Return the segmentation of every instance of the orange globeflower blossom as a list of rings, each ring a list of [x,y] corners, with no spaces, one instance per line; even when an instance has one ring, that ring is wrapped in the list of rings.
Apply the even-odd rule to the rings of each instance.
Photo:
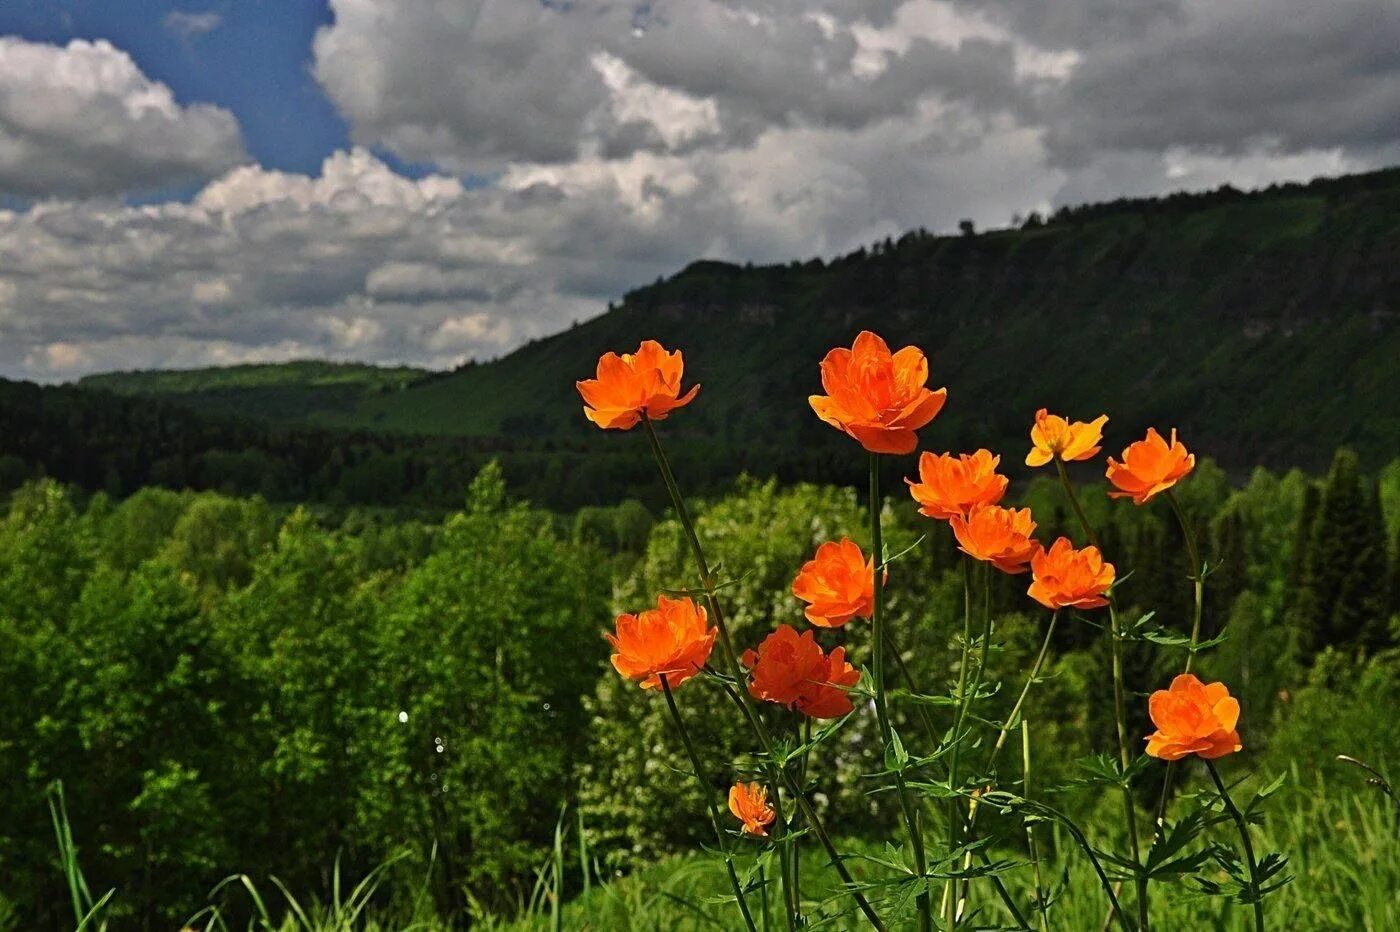
[[[844,537],[840,542],[827,541],[819,546],[813,560],[806,562],[792,584],[792,593],[800,600],[808,603],[804,614],[810,623],[819,627],[841,627],[855,617],[869,618],[873,612],[874,596],[874,559],[867,561],[858,545]]]
[[[1168,489],[1191,472],[1195,464],[1195,458],[1177,438],[1177,431],[1172,428],[1170,445],[1154,428],[1149,428],[1145,439],[1131,443],[1122,453],[1122,463],[1108,457],[1106,477],[1119,491],[1109,491],[1110,498],[1131,497],[1136,505],[1142,505],[1159,493]]]
[[[955,515],[948,521],[961,550],[976,559],[991,563],[1004,572],[1017,575],[1026,571],[1026,565],[1040,550],[1040,544],[1031,536],[1037,526],[1028,507],[1018,510],[992,505],[978,505],[967,516]]]
[[[851,712],[853,705],[845,688],[855,685],[859,679],[859,672],[846,661],[844,647],[836,647],[829,656],[825,655],[809,629],[799,636],[793,627],[783,624],[762,642],[757,651],[749,650],[743,654],[743,664],[754,674],[748,690],[757,699],[779,703],[814,718],[826,719],[839,717]]]
[[[717,628],[708,627],[705,609],[688,598],[671,599],[658,595],[657,608],[634,615],[621,613],[616,620],[616,635],[604,635],[616,651],[610,659],[618,673],[631,680],[639,680],[643,689],[660,688],[660,676],[665,675],[670,688],[678,687],[700,670],[709,659],[717,633]]]
[[[1069,539],[1060,536],[1048,550],[1041,550],[1031,560],[1033,581],[1027,593],[1051,611],[1069,607],[1096,608],[1108,604],[1104,596],[1115,580],[1115,567],[1104,561],[1097,547],[1091,545],[1076,551]]]
[[[1090,422],[1071,422],[1042,408],[1038,410],[1030,434],[1033,445],[1025,460],[1027,466],[1036,467],[1049,463],[1056,455],[1065,461],[1077,461],[1091,459],[1101,450],[1102,430],[1108,419],[1108,415],[1102,415]]]
[[[746,783],[738,782],[731,787],[728,797],[728,804],[730,812],[743,823],[743,831],[748,834],[759,836],[767,836],[766,827],[775,820],[775,811],[768,803],[766,787],[756,782]]]
[[[820,366],[822,383],[827,394],[809,396],[809,402],[821,420],[845,432],[871,453],[908,454],[917,447],[916,431],[928,424],[940,411],[946,400],[946,389],[931,390],[927,388],[928,364],[925,354],[916,347],[908,346],[892,354],[884,340],[870,331],[863,331],[857,336],[851,349],[836,348],[827,353]]]
[[[921,453],[919,460],[919,483],[906,478],[911,495],[920,506],[920,513],[930,518],[945,519],[967,515],[976,505],[996,505],[1006,493],[1009,479],[995,472],[1001,458],[984,448],[972,454],[961,454],[956,458],[950,454]]]
[[[700,389],[697,384],[683,395],[679,395],[684,363],[681,351],[668,352],[655,340],[642,341],[635,354],[605,353],[598,361],[596,379],[576,381],[576,386],[585,403],[584,415],[601,428],[626,430],[635,426],[643,415],[653,420],[662,420],[673,410],[689,403]]]
[[[1240,711],[1239,702],[1230,696],[1226,686],[1219,682],[1204,684],[1193,674],[1183,674],[1174,678],[1169,689],[1154,691],[1149,700],[1150,717],[1157,730],[1147,738],[1146,754],[1170,762],[1194,753],[1205,759],[1214,759],[1241,750],[1242,744],[1236,728]]]

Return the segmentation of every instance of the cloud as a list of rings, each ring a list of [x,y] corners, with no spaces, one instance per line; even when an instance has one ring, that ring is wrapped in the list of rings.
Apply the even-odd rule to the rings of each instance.
[[[975,103],[988,115],[1025,106],[1027,90],[1015,81],[1015,43],[1007,33],[966,28],[959,13],[945,3],[945,33],[910,34],[873,49],[864,39],[893,24],[901,4],[877,0],[770,0],[742,4],[721,0],[670,0],[633,4],[599,0],[553,3],[441,0],[331,0],[335,21],[316,36],[314,73],[364,144],[386,146],[406,158],[467,172],[487,170],[514,162],[565,162],[597,156],[624,158],[639,152],[667,153],[748,145],[771,129],[821,126],[853,131],[894,116],[912,116],[926,99]]]
[[[105,41],[74,40],[64,47],[26,41],[15,37],[0,37],[0,193],[25,197],[84,197],[152,190],[196,182],[218,175],[246,158],[238,123],[229,111],[206,104],[180,105],[169,87],[144,75],[128,55]]]
[[[185,42],[191,42],[217,29],[223,22],[223,15],[215,11],[198,12],[179,10],[173,10],[164,17],[163,27]]]
[[[56,380],[94,369],[212,364],[313,355],[442,366],[495,355],[601,311],[606,301],[700,257],[760,262],[833,254],[918,226],[947,231],[967,217],[983,228],[1062,203],[1359,171],[1400,158],[1400,13],[1391,0],[1235,0],[1227,5],[1200,0],[666,0],[622,4],[610,0],[331,0],[335,20],[315,38],[313,73],[349,122],[357,146],[331,156],[314,176],[243,165],[232,118],[212,108],[181,107],[106,43],[24,47],[63,57],[69,68],[34,68],[55,86],[44,114],[64,131],[19,133],[33,157],[12,158],[13,61],[0,58],[0,190],[20,165],[29,189],[78,196],[122,190],[152,175],[151,138],[200,164],[205,185],[190,202],[141,205],[47,199],[24,211],[0,212],[0,373]],[[116,134],[107,150],[73,126],[110,126],[128,99],[161,99],[155,133]],[[123,80],[75,80],[83,55],[100,58]],[[420,178],[398,174],[371,151],[437,166]]]
[[[514,166],[491,187],[466,187],[449,176],[403,177],[362,148],[332,155],[316,177],[243,166],[208,184],[191,202],[125,206],[104,202],[47,202],[24,211],[0,212],[0,281],[10,317],[0,319],[0,374],[52,380],[100,369],[211,364],[308,356],[444,365],[500,355],[525,341],[594,315],[629,288],[680,268],[697,256],[777,262],[798,255],[841,251],[916,224],[936,209],[988,223],[1049,194],[1033,169],[1041,156],[1033,136],[1007,126],[983,145],[951,113],[836,135],[798,129],[766,134],[753,148],[703,155],[658,155]],[[944,152],[947,162],[925,163],[929,151]]]
[[[1284,155],[1339,146],[1357,154],[1377,151],[1400,140],[1400,9],[1392,0],[1338,0],[1320,5],[1309,0],[1238,0],[1220,3],[1202,1],[1188,4],[1180,15],[1145,33],[1087,54],[1058,91],[1046,117],[1048,148],[1057,165],[1085,164],[1106,151],[1162,152],[1173,147],[1220,155],[1240,155],[1263,147]]]

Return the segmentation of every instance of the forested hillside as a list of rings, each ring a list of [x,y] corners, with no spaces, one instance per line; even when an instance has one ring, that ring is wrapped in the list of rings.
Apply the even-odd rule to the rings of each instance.
[[[1110,436],[1130,436],[1169,419],[1231,470],[1260,464],[1321,468],[1335,446],[1350,445],[1373,465],[1396,453],[1400,429],[1400,234],[1400,169],[1247,194],[1232,190],[1067,209],[1045,223],[1033,218],[1020,229],[950,237],[914,232],[837,259],[758,268],[699,261],[673,278],[633,292],[613,311],[558,335],[538,341],[492,364],[471,366],[396,394],[363,399],[353,423],[378,429],[560,439],[584,437],[591,428],[576,413],[573,379],[589,376],[601,351],[633,349],[642,336],[685,349],[688,374],[701,383],[706,402],[679,428],[733,454],[760,440],[807,452],[833,442],[816,418],[793,415],[818,385],[817,362],[829,346],[845,344],[860,328],[873,328],[895,345],[914,343],[930,354],[932,385],[947,385],[954,400],[928,442],[952,448],[974,435],[993,448],[1018,446],[1035,409],[1111,413]]]
[[[399,391],[431,374],[425,370],[408,367],[385,367],[363,364],[300,360],[277,364],[254,364],[187,370],[151,370],[95,374],[78,379],[78,387],[124,395],[171,399],[196,409],[275,421],[310,422],[329,412],[346,413],[367,396]]]

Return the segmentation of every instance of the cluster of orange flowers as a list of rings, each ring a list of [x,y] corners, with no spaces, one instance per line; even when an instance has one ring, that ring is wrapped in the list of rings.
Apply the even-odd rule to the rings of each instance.
[[[1002,507],[1010,480],[997,472],[1001,457],[983,448],[971,453],[920,454],[917,480],[905,480],[922,516],[947,521],[961,551],[1008,574],[1030,573],[1029,596],[1049,610],[1098,608],[1108,605],[1116,571],[1093,544],[1078,548],[1061,536],[1047,548],[1033,536],[1037,526],[1029,508]],[[948,398],[946,389],[929,390],[926,354],[912,345],[893,352],[880,336],[865,330],[849,348],[832,349],[819,365],[824,393],[808,399],[817,416],[876,454],[909,454],[917,448],[919,431],[939,414]],[[800,633],[785,623],[743,657],[750,695],[821,720],[851,713],[850,689],[860,677],[839,646],[826,655],[810,630]],[[661,598],[655,610],[617,617],[612,662],[619,673],[646,688],[677,687],[706,666],[717,631],[708,625],[705,610],[689,599]],[[627,430],[644,420],[659,421],[695,398],[699,385],[682,394],[683,356],[646,340],[634,354],[606,353],[598,362],[596,379],[577,382],[587,418],[601,428]],[[1150,713],[1157,730],[1148,740],[1147,753],[1170,761],[1192,753],[1211,758],[1239,750],[1238,705],[1221,683],[1206,685],[1185,674],[1151,697]],[[873,614],[875,561],[849,539],[822,543],[791,586],[812,626],[835,629]],[[1144,439],[1129,444],[1118,460],[1108,457],[1106,475],[1113,497],[1128,497],[1141,506],[1191,473],[1196,461],[1172,430],[1170,443],[1151,428]],[[1027,466],[1090,460],[1100,453],[1106,414],[1084,423],[1040,410],[1031,427]],[[774,816],[762,785],[740,783],[730,791],[729,807],[748,833],[762,835]]]

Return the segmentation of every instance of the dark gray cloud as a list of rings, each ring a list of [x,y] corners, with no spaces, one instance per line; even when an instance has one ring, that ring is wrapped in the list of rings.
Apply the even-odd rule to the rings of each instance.
[[[1335,0],[1326,4],[1305,0],[1236,0],[1196,6],[1188,17],[1170,20],[1131,40],[1123,40],[1087,55],[1057,92],[1046,114],[1047,146],[1056,163],[1077,166],[1113,151],[1161,152],[1172,146],[1213,153],[1244,154],[1264,148],[1286,153],[1338,147],[1361,154],[1400,140],[1400,6],[1392,0]]]

